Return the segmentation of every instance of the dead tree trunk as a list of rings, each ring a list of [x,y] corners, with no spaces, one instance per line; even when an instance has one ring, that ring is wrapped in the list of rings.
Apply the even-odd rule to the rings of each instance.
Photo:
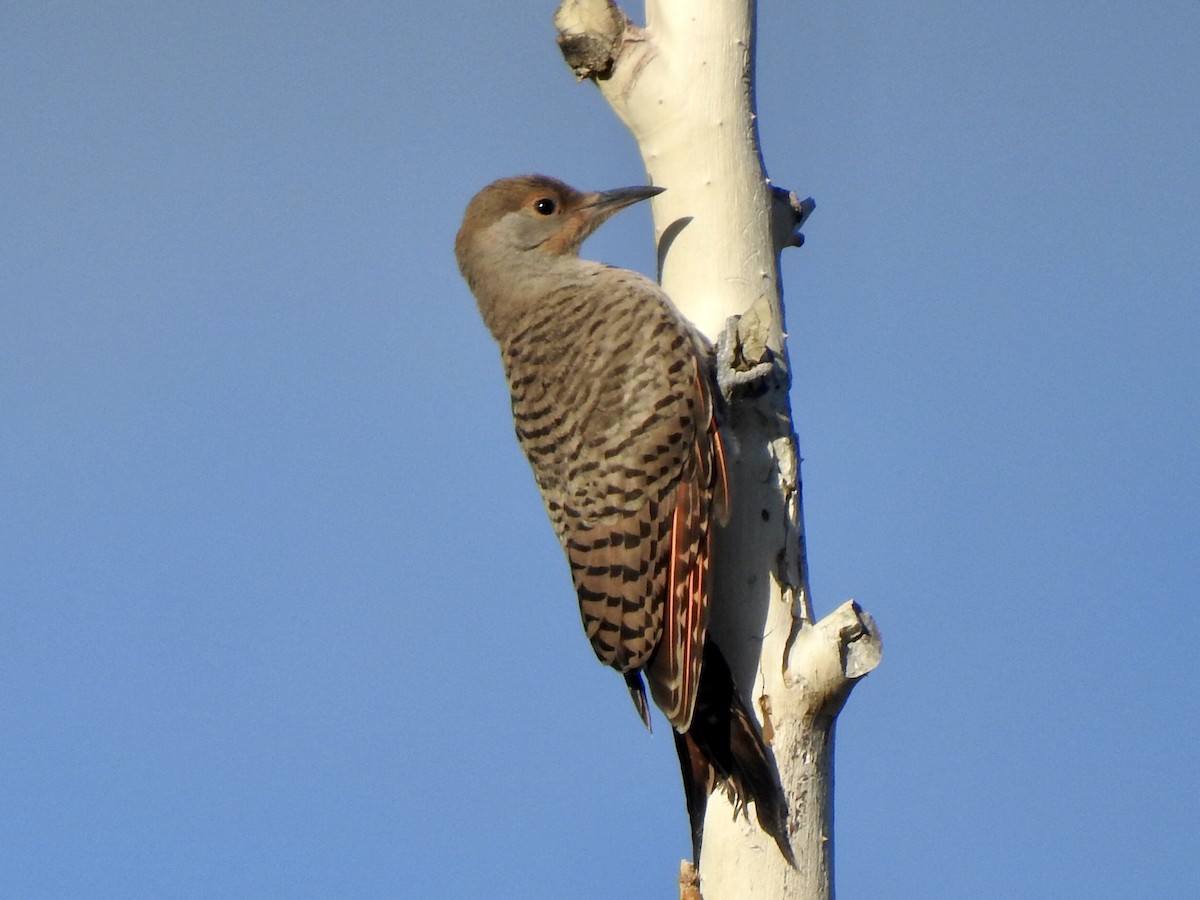
[[[814,206],[770,185],[763,170],[754,112],[754,0],[646,0],[646,27],[635,26],[611,0],[563,0],[554,19],[564,57],[580,79],[592,79],[637,141],[651,183],[669,188],[652,201],[661,283],[680,309],[713,341],[720,337],[722,384],[731,401],[730,475],[733,513],[714,546],[714,598],[709,627],[774,752],[789,805],[789,834],[797,865],[793,868],[750,815],[737,815],[719,791],[709,802],[699,882],[705,900],[832,898],[833,746],[835,720],[855,682],[878,664],[882,644],[872,619],[851,600],[817,621],[809,597],[798,451],[788,403],[789,372],[777,262],[783,248],[800,245],[799,228]],[[695,897],[696,887],[685,862],[680,896]]]

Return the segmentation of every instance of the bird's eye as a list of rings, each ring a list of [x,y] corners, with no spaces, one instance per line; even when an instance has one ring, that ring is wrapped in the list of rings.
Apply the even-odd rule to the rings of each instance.
[[[533,207],[539,214],[548,216],[554,213],[556,209],[556,205],[553,199],[543,197],[534,202]]]

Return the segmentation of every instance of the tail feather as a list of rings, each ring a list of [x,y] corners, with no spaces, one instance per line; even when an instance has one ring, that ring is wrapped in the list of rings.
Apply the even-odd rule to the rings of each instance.
[[[647,729],[652,732],[651,722],[645,687],[640,670],[635,669],[623,674],[631,697],[640,718]]]
[[[712,639],[706,641],[695,710],[689,730],[675,735],[691,829],[694,861],[699,864],[703,833],[703,825],[708,796],[717,786],[725,786],[730,791],[736,810],[741,811],[752,801],[760,825],[775,841],[786,858],[794,865],[794,859],[787,836],[787,806],[774,764],[753,720],[737,693],[728,666]]]

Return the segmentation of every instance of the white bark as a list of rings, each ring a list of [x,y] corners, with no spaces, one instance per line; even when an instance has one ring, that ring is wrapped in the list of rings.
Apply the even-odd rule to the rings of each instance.
[[[770,186],[762,167],[754,110],[754,0],[646,0],[646,27],[635,26],[610,0],[564,0],[554,18],[564,56],[580,78],[591,78],[636,139],[651,182],[669,189],[652,200],[661,283],[679,307],[709,338],[717,340],[731,317],[741,317],[724,342],[725,386],[733,392],[730,465],[733,513],[714,550],[715,599],[709,626],[774,752],[789,805],[789,832],[797,864],[793,869],[751,816],[737,815],[720,791],[710,799],[699,876],[704,900],[832,898],[832,762],[834,721],[855,682],[878,664],[882,644],[871,617],[850,601],[816,622],[810,602],[804,546],[799,458],[787,393],[790,380],[778,272],[779,252],[800,242],[797,230],[813,206]],[[684,875],[680,892],[694,890]]]

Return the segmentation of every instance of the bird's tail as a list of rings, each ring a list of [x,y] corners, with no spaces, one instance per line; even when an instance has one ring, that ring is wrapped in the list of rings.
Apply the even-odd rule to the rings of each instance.
[[[708,795],[718,786],[729,789],[736,810],[744,810],[748,803],[753,802],[760,827],[773,838],[786,858],[795,864],[787,833],[787,806],[775,766],[750,714],[739,697],[727,664],[713,640],[705,641],[703,662],[694,713],[688,731],[674,735],[681,768],[692,836],[694,862],[699,864]]]

